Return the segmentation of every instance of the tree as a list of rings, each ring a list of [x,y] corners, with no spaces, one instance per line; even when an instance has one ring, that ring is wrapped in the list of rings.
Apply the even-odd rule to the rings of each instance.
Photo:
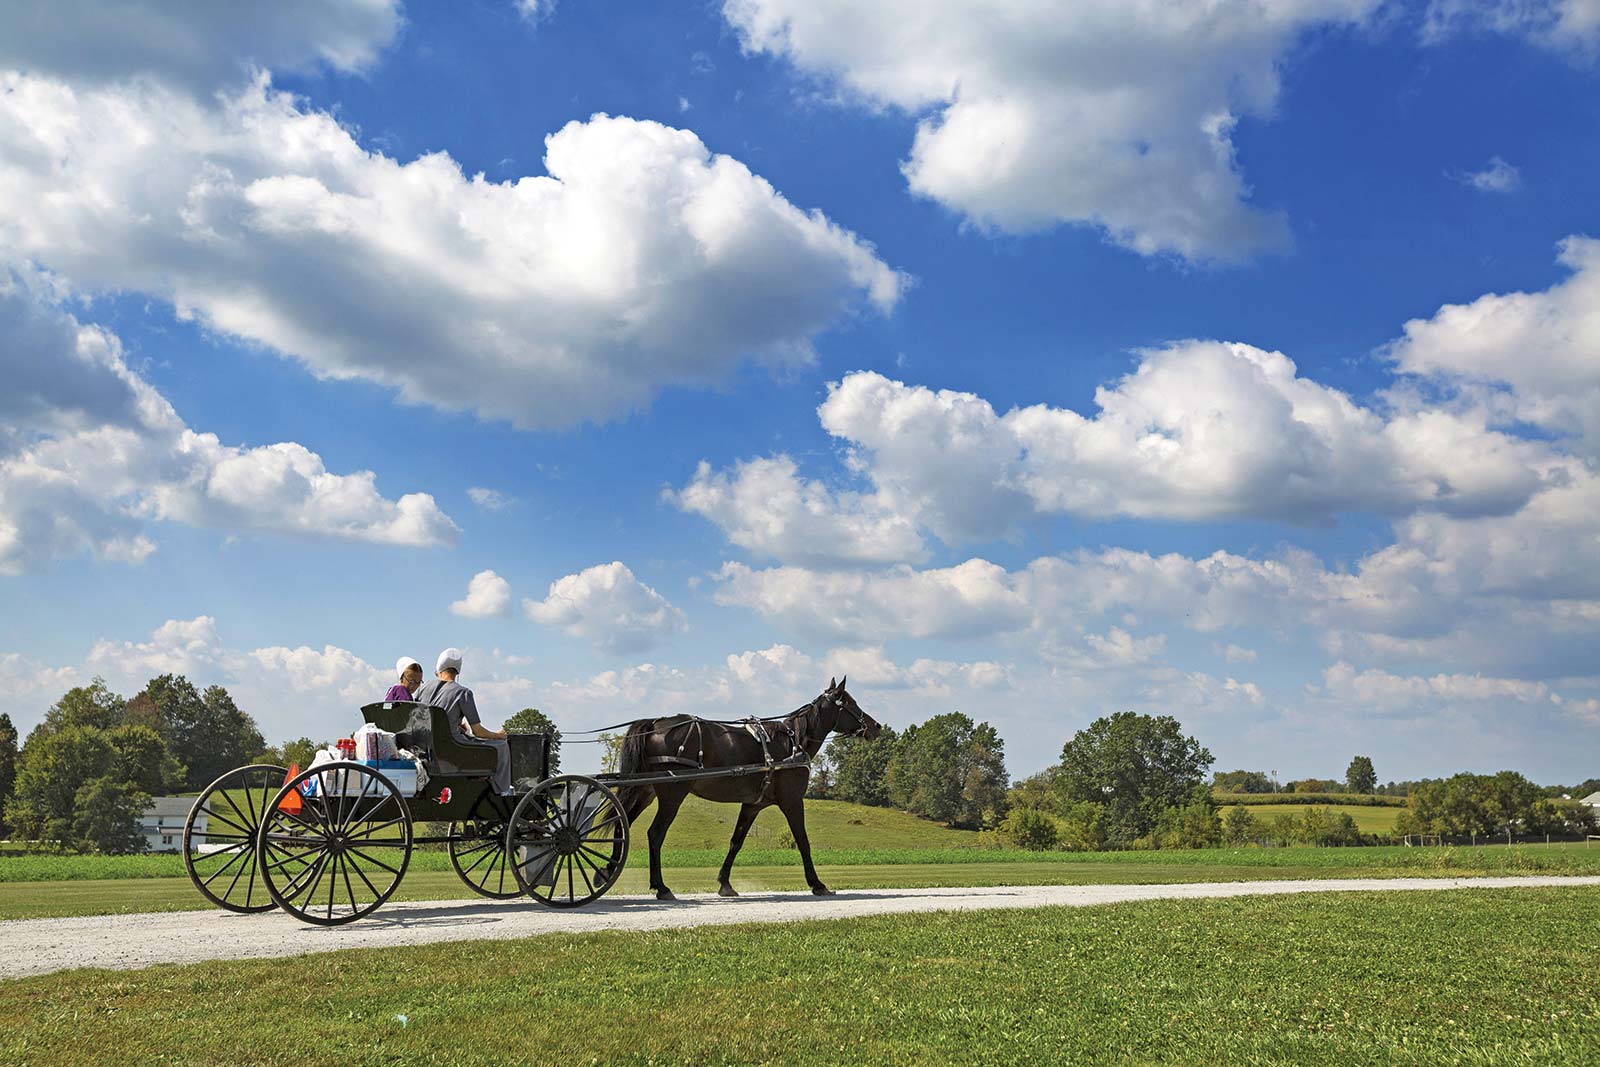
[[[18,753],[18,733],[11,720],[9,714],[0,713],[0,834],[8,833],[10,825],[6,818],[6,807],[14,791]]]
[[[71,845],[80,852],[96,851],[108,854],[122,854],[143,851],[145,840],[139,826],[140,816],[150,803],[150,797],[131,784],[110,775],[89,780],[77,789],[72,800]]]
[[[831,739],[826,750],[827,761],[832,775],[832,797],[841,801],[874,806],[887,806],[891,803],[888,779],[888,768],[901,738],[891,727],[884,727],[880,735],[871,741],[861,737],[837,736]]]
[[[1107,808],[1101,804],[1081,802],[1066,805],[1057,820],[1058,830],[1057,847],[1069,851],[1100,851],[1106,847],[1108,839]]]
[[[1218,772],[1213,776],[1213,786],[1218,792],[1237,794],[1253,794],[1273,792],[1272,782],[1264,772],[1257,771],[1235,770],[1236,771]]]
[[[182,787],[186,777],[186,769],[170,754],[166,741],[153,729],[144,725],[122,725],[104,732],[104,737],[114,750],[113,777],[146,793],[159,795]]]
[[[989,723],[976,724],[963,713],[947,713],[906,729],[895,749],[886,774],[893,803],[911,812],[954,826],[972,828],[993,825],[1003,816],[1007,778],[1003,760],[1003,741]]]
[[[72,840],[73,810],[77,791],[84,783],[114,773],[117,755],[101,730],[87,726],[68,726],[57,731],[32,734],[19,756],[14,796],[7,809],[14,833],[22,837],[65,845]]]
[[[601,752],[601,772],[606,773],[616,773],[620,768],[620,762],[625,735],[609,733],[599,734],[598,740]]]
[[[110,690],[102,677],[95,677],[88,686],[73,687],[48,709],[42,721],[30,734],[29,741],[36,735],[42,736],[75,726],[90,727],[103,730],[122,724],[126,709],[126,702],[122,697]]]
[[[261,761],[289,768],[297,765],[302,770],[306,769],[314,758],[317,751],[326,746],[307,737],[303,736],[297,739],[284,742],[280,745],[267,748],[261,757]]]
[[[1059,815],[1065,811],[1067,805],[1057,781],[1059,768],[1052,766],[1012,785],[1006,797],[1009,809],[1031,808]]]
[[[180,675],[165,674],[151,680],[143,693],[158,711],[164,736],[174,757],[187,767],[187,786],[200,790],[227,770],[249,763],[265,750],[265,743],[254,720],[237,706],[225,688],[213,685],[201,693],[188,679]]]
[[[1216,847],[1222,841],[1222,825],[1215,808],[1208,798],[1200,797],[1180,807],[1170,807],[1163,812],[1154,835],[1155,841],[1162,848],[1183,848],[1190,849]]]
[[[1378,780],[1370,756],[1355,756],[1346,771],[1345,782],[1348,792],[1359,794],[1371,794],[1376,789]]]
[[[1215,758],[1192,737],[1184,736],[1177,719],[1122,712],[1096,720],[1064,744],[1058,782],[1068,800],[1098,803],[1106,805],[1110,844],[1121,846],[1151,834],[1165,809],[1184,806],[1209,793],[1205,785],[1206,773]]]
[[[539,709],[529,707],[523,709],[507,719],[502,727],[508,732],[525,733],[540,733],[549,735],[551,739],[548,773],[552,775],[558,773],[560,762],[561,733],[552,720]]]
[[[1256,819],[1246,806],[1241,804],[1231,807],[1223,818],[1222,828],[1224,839],[1231,844],[1242,844],[1252,839],[1256,832]]]
[[[1013,808],[1000,827],[1002,833],[1022,849],[1033,851],[1048,851],[1056,846],[1058,835],[1057,823],[1048,813],[1032,808]]]

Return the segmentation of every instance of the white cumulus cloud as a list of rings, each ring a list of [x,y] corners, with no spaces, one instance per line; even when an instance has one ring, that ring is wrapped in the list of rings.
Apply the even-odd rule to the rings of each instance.
[[[703,515],[721,528],[732,543],[759,555],[799,563],[863,562],[879,563],[921,560],[927,552],[913,522],[889,509],[874,495],[832,490],[820,482],[802,479],[792,458],[781,455],[738,462],[730,472],[716,472],[702,461],[689,485],[665,493],[666,499],[684,511]]]
[[[1430,0],[1423,22],[1423,40],[1428,43],[1440,43],[1459,33],[1472,32],[1491,32],[1524,38],[1538,45],[1581,59],[1592,57],[1600,47],[1600,4],[1593,0]]]
[[[546,139],[545,174],[503,183],[464,173],[450,156],[435,152],[404,163],[363,147],[335,118],[271,88],[264,77],[205,101],[145,79],[93,87],[14,71],[0,73],[0,244],[57,273],[80,292],[138,291],[172,302],[179,315],[291,357],[322,378],[361,378],[394,388],[405,401],[475,412],[528,428],[604,419],[644,406],[664,385],[714,382],[747,357],[775,366],[806,363],[814,336],[863,304],[886,312],[896,303],[904,281],[866,243],[814,211],[802,211],[736,159],[712,153],[692,132],[605,114],[570,123]]]
[[[1064,5],[1021,0],[976,4],[952,0],[883,0],[873,3],[807,0],[725,0],[723,11],[747,51],[778,55],[873,107],[892,107],[919,118],[916,136],[902,168],[911,189],[985,225],[1018,232],[1065,222],[1099,226],[1113,241],[1143,254],[1172,253],[1191,259],[1235,259],[1288,242],[1287,226],[1280,214],[1250,204],[1250,187],[1235,162],[1231,130],[1240,116],[1269,116],[1275,107],[1284,65],[1294,45],[1319,28],[1357,25],[1378,6],[1375,0],[1225,0],[1196,4],[1084,0]]]
[[[683,613],[651,587],[639,581],[626,565],[618,561],[590,567],[552,582],[546,597],[541,600],[523,599],[522,606],[528,618],[591,642],[599,650],[613,654],[636,652],[688,627]]]
[[[490,568],[479,572],[470,580],[465,598],[454,602],[450,606],[451,612],[459,616],[471,618],[505,617],[510,614],[512,596],[510,583]]]
[[[1572,274],[1544,291],[1483,295],[1468,303],[1443,305],[1432,317],[1407,321],[1402,335],[1387,350],[1400,370],[1460,387],[1476,384],[1497,390],[1486,398],[1490,408],[1503,407],[1512,418],[1578,437],[1589,456],[1600,458],[1600,239],[1573,236],[1560,243],[1559,260]]]
[[[254,532],[413,546],[452,544],[459,531],[428,493],[412,493],[391,501],[380,494],[373,471],[332,474],[319,455],[292,441],[250,448],[225,444],[215,435],[190,429],[164,397],[126,365],[116,336],[80,322],[54,304],[51,280],[32,272],[0,270],[0,371],[14,385],[0,401],[6,424],[0,430],[0,574],[38,570],[52,561],[90,552],[105,559],[136,563],[157,549],[151,535],[159,522],[176,522],[235,534]]]
[[[341,72],[359,71],[370,65],[397,34],[402,23],[399,0],[276,0],[270,3],[176,5],[159,0],[51,0],[47,3],[0,4],[0,67],[94,82],[148,76],[203,91],[220,84],[248,77],[256,68],[295,70],[323,65]]]

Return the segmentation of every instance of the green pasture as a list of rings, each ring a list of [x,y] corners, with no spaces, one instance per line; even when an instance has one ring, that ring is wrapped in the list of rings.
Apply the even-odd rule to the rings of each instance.
[[[1137,852],[1071,853],[975,849],[818,849],[816,857],[823,880],[836,888],[884,888],[1048,884],[1131,884],[1324,878],[1541,874],[1600,874],[1600,849],[1574,844],[1425,848],[1383,847],[1351,848],[1242,848]],[[0,876],[35,875],[0,879],[0,919],[203,909],[209,906],[182,874],[177,857],[85,857],[13,856],[0,860]],[[791,850],[747,849],[734,869],[732,883],[744,891],[804,889],[798,854]],[[444,853],[417,851],[395,900],[459,899],[471,895],[451,871]],[[667,882],[678,892],[712,892],[723,849],[666,849],[663,858]],[[622,893],[644,893],[647,885],[647,846],[638,840],[619,888]],[[118,861],[138,871],[118,878]],[[170,866],[151,874],[151,865],[164,858]]]
[[[1315,805],[1334,817],[1343,814],[1350,814],[1360,832],[1366,834],[1388,834],[1393,833],[1400,810],[1391,806],[1364,806],[1336,804]],[[1299,821],[1310,806],[1296,804],[1263,804],[1251,805],[1246,808],[1256,820],[1258,827],[1270,822],[1280,814],[1287,814]],[[1224,802],[1223,812],[1229,806]]]
[[[1600,944],[1600,893],[1564,888],[1146,902],[1087,908],[939,914],[637,933],[617,932],[339,952],[308,958],[157,967],[135,972],[71,972],[4,983],[0,1006],[0,1061],[25,1067],[66,1064],[448,1064],[454,1067],[521,1062],[589,1064],[1109,1064],[1284,1065],[1581,1064],[1600,1062],[1600,992],[1591,975]]]

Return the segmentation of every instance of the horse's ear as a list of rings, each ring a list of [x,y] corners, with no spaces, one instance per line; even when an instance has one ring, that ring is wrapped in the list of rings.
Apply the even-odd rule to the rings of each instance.
[[[841,677],[839,683],[838,688],[841,689],[845,688],[846,677]]]
[[[833,690],[837,688],[837,683],[834,679],[830,678],[830,682],[827,690]]]

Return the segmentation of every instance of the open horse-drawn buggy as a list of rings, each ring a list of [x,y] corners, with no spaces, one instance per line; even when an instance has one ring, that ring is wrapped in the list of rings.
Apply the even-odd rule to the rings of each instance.
[[[184,863],[194,886],[212,903],[234,912],[255,913],[280,908],[306,922],[336,926],[370,915],[396,892],[419,845],[444,845],[455,873],[473,893],[500,900],[526,895],[549,907],[572,908],[596,901],[615,885],[627,862],[630,824],[655,800],[660,807],[649,831],[651,886],[662,899],[671,899],[660,870],[660,847],[679,806],[690,793],[743,805],[719,881],[728,896],[730,867],[758,811],[775,803],[785,812],[813,891],[827,893],[813,866],[801,808],[810,762],[831,732],[873,737],[881,728],[849,697],[842,680],[787,717],[726,722],[681,715],[626,724],[618,773],[549,776],[550,737],[542,734],[509,734],[513,793],[503,796],[494,789],[495,749],[466,743],[451,729],[444,709],[410,701],[363,706],[364,721],[393,736],[398,747],[417,755],[417,762],[389,767],[382,761],[335,760],[292,772],[280,766],[256,764],[227,771],[198,796],[182,836]],[[429,824],[448,824],[444,832],[425,833]]]

